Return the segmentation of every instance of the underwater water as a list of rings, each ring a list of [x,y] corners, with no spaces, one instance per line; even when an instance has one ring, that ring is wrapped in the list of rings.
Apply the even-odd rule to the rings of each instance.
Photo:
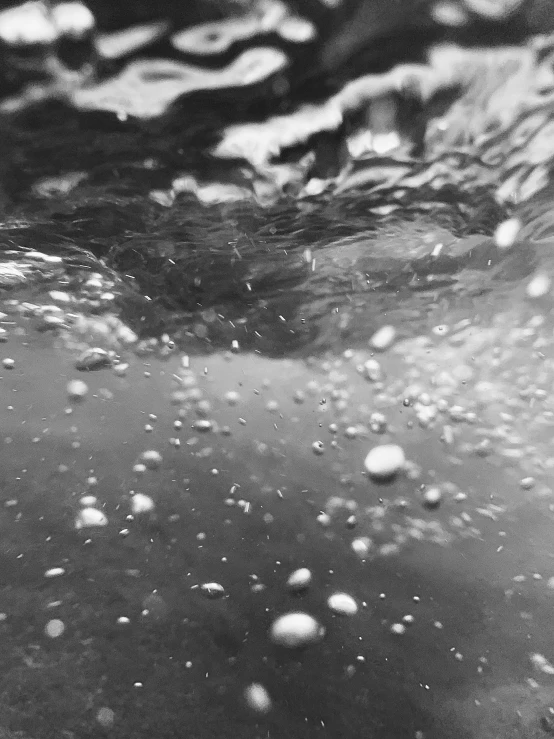
[[[332,738],[357,739],[537,739],[554,734],[554,445],[554,213],[551,174],[554,148],[554,15],[545,2],[459,2],[236,2],[180,4],[29,3],[0,11],[0,429],[0,737],[8,739]]]

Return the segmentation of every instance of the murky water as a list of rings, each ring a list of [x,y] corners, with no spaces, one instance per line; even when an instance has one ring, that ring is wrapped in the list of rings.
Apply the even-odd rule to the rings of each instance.
[[[549,31],[552,19],[541,3],[420,3],[392,12],[377,3],[321,4],[258,3],[250,10],[205,4],[190,10],[136,8],[133,17],[120,18],[112,7],[60,3],[54,9],[32,4],[0,16],[3,97],[0,348],[1,445],[0,486],[0,735],[13,739],[292,737],[459,739],[540,738],[554,733],[554,652],[551,636],[554,589],[554,404],[553,219],[551,171],[554,75]],[[280,615],[303,612],[283,637]]]

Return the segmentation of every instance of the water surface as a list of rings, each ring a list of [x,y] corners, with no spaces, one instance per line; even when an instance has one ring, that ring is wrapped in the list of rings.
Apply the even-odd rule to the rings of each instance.
[[[323,17],[275,5],[243,20],[199,30],[196,15],[177,34],[175,17],[134,19],[147,24],[129,34],[98,13],[81,32],[80,60],[68,76],[68,61],[44,34],[34,52],[45,79],[30,83],[19,60],[25,43],[2,36],[14,73],[3,100],[4,159],[0,278],[2,445],[0,725],[6,737],[320,737],[504,739],[547,736],[554,731],[550,626],[553,593],[552,386],[554,379],[550,174],[552,101],[551,39],[516,37],[512,19],[497,21],[486,49],[488,21],[472,16],[454,31],[420,12],[421,39],[397,60],[403,30],[389,20],[380,33],[390,48],[389,66],[363,51],[346,61],[332,47]],[[323,625],[326,636],[303,650],[287,650],[273,643],[268,632],[277,616],[301,609]],[[401,445],[407,462],[392,481],[374,482],[363,467],[368,450],[385,442]],[[356,599],[356,615],[335,615],[326,600],[337,591]],[[309,567],[313,583],[300,594],[286,587],[291,572]],[[270,705],[248,703],[248,687],[263,685]],[[390,326],[390,340],[377,351],[371,337]],[[241,64],[251,69],[250,85],[233,76]],[[441,504],[429,506],[425,495],[438,488]]]

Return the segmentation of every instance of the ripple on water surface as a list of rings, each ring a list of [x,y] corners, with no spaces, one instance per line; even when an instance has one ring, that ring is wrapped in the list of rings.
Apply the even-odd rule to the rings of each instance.
[[[430,739],[541,736],[552,729],[552,478],[553,377],[552,212],[547,173],[551,156],[551,39],[481,51],[448,43],[386,73],[340,74],[319,100],[295,92],[295,53],[313,42],[315,25],[278,3],[263,3],[246,16],[179,30],[162,21],[111,34],[95,27],[89,16],[26,5],[37,24],[23,33],[20,14],[0,15],[0,37],[16,66],[15,46],[37,42],[46,57],[54,40],[73,33],[110,68],[48,66],[48,79],[6,99],[7,132],[18,162],[18,196],[3,210],[0,325],[3,457],[0,616],[3,656],[0,723],[19,735],[172,737],[187,729],[193,736],[361,736]],[[452,28],[486,11],[486,3],[464,3]],[[405,84],[408,79],[426,130],[416,133]],[[437,98],[456,86],[457,92],[436,108]]]

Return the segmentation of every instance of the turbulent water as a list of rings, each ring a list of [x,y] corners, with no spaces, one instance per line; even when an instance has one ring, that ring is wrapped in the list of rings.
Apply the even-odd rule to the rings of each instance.
[[[432,2],[236,2],[186,4],[28,3],[0,11],[0,287],[0,442],[0,736],[8,739],[177,738],[536,739],[554,734],[554,651],[552,644],[554,485],[554,311],[553,294],[554,14],[547,2],[475,0]]]

